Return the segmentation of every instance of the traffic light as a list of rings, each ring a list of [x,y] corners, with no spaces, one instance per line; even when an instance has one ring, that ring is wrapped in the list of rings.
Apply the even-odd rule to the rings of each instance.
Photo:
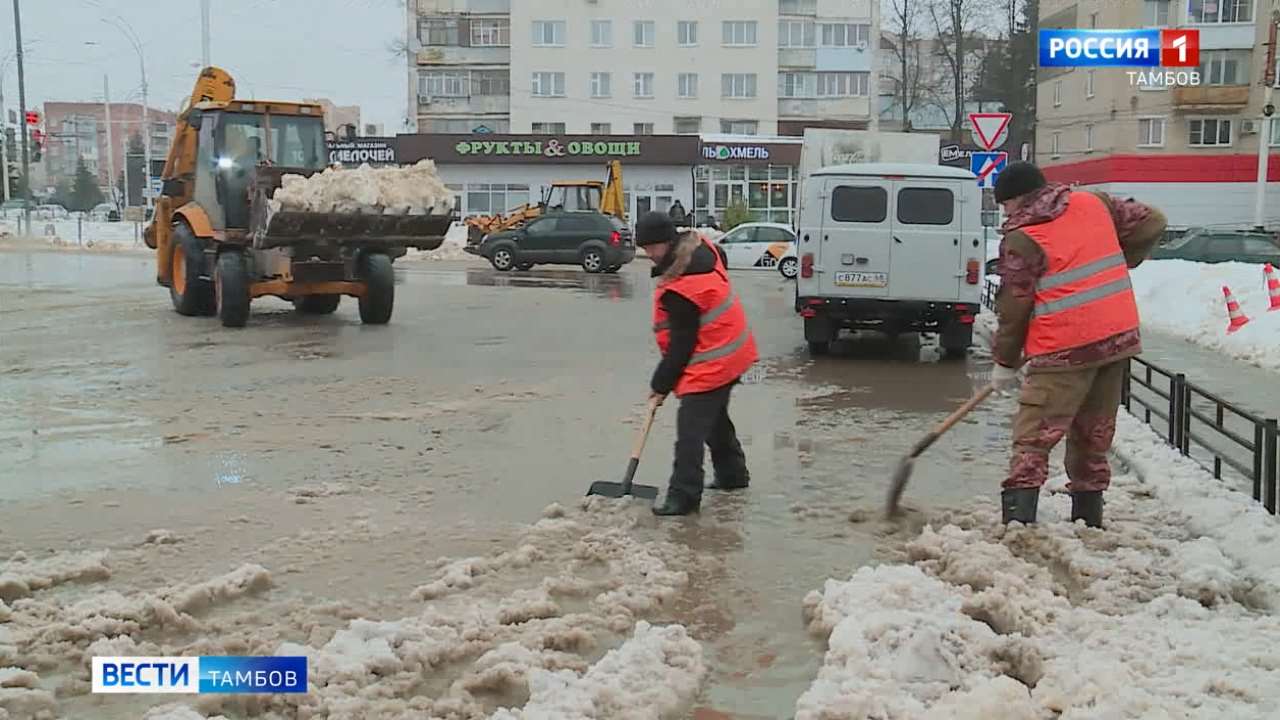
[[[38,162],[41,160],[45,136],[42,131],[33,128],[30,132],[30,162]]]
[[[25,124],[34,126],[40,124],[40,113],[36,111],[29,111],[31,110],[25,112]]]

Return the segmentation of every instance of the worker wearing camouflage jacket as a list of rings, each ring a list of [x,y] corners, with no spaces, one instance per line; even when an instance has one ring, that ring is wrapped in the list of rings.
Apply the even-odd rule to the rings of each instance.
[[[1158,210],[1137,202],[1047,182],[1035,164],[1011,163],[995,182],[995,198],[1007,212],[999,264],[1002,283],[997,301],[999,324],[994,343],[993,385],[1004,390],[1017,384],[1021,370],[1025,370],[1013,430],[1011,469],[1002,489],[1002,522],[1035,522],[1040,487],[1047,481],[1049,453],[1066,435],[1066,467],[1072,499],[1072,520],[1082,519],[1090,527],[1102,527],[1103,494],[1112,476],[1108,460],[1129,359],[1141,353],[1138,312],[1128,273],[1146,258],[1165,230],[1166,219]]]

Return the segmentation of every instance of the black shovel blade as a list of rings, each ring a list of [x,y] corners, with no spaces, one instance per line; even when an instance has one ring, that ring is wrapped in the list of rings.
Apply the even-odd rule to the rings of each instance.
[[[657,487],[638,484],[631,484],[629,489],[625,483],[601,481],[592,484],[589,489],[587,495],[597,495],[610,498],[622,498],[629,495],[638,499],[652,501],[657,498],[659,491]]]

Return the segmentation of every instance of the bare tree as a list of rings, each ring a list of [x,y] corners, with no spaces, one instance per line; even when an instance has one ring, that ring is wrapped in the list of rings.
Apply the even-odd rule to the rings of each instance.
[[[990,5],[982,0],[931,0],[928,9],[937,37],[936,49],[950,75],[952,107],[948,109],[953,141],[960,142],[969,90],[973,86],[977,69],[982,66],[982,54],[987,45],[978,34]]]
[[[921,50],[922,0],[889,0],[888,31],[894,35],[894,53],[898,67],[898,76],[892,79],[898,84],[895,90],[896,100],[902,111],[904,132],[911,130],[911,114],[921,100]]]

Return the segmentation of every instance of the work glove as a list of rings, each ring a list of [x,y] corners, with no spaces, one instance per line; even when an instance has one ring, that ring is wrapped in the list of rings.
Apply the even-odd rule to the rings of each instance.
[[[666,399],[667,395],[666,393],[657,393],[651,391],[649,396],[649,400],[655,404],[655,407],[660,407]]]
[[[997,392],[1006,393],[1019,385],[1020,375],[1019,370],[1014,368],[1010,368],[997,363],[994,366],[991,378],[991,385]]]

